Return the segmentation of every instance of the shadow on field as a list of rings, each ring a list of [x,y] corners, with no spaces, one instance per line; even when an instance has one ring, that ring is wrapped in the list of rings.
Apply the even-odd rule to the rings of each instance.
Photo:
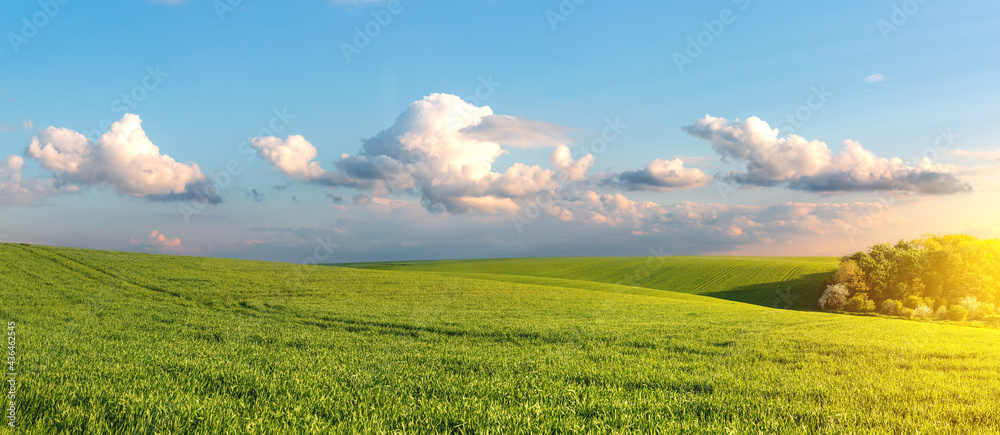
[[[812,273],[790,280],[740,286],[729,290],[707,293],[702,295],[728,300],[782,309],[813,311],[817,309],[817,303],[822,291],[822,282],[833,273]]]

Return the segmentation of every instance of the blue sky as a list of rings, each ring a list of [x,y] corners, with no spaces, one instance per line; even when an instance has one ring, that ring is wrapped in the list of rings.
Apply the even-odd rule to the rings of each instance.
[[[318,237],[339,247],[321,250],[333,261],[548,255],[647,255],[651,249],[675,254],[720,253],[838,255],[869,243],[950,230],[998,237],[995,185],[1000,115],[1000,6],[994,2],[802,2],[710,1],[676,5],[668,2],[538,1],[263,2],[251,0],[80,3],[52,1],[4,3],[0,22],[7,44],[0,47],[0,158],[15,156],[0,173],[0,240],[112,249],[299,261],[314,259]],[[143,172],[137,160],[122,161],[122,147],[146,150],[131,139],[118,143],[101,137],[127,114],[135,114],[150,142],[175,161],[158,168],[175,178],[139,185],[132,179]],[[470,130],[442,131],[433,127],[435,114],[484,106],[492,113],[462,120],[481,127],[476,140],[465,137]],[[586,173],[560,184],[554,154],[562,145]],[[60,166],[74,145],[88,149],[83,169]],[[378,33],[349,57],[344,50],[365,27]],[[219,190],[211,205],[191,197],[192,190],[215,183]],[[400,170],[377,180],[370,177],[380,155]],[[622,130],[604,147],[591,146],[611,122]],[[90,145],[53,134],[50,126],[82,134]],[[414,147],[438,157],[432,161],[406,161]],[[845,139],[856,141],[865,153],[842,154]],[[946,147],[927,153],[944,131],[952,132]],[[365,141],[392,127],[392,141]],[[491,166],[484,172],[460,165],[485,160]],[[741,157],[748,149],[764,152],[764,160]],[[531,144],[508,144],[512,137],[534,138]],[[288,136],[301,136],[308,146],[296,148]],[[753,136],[777,127],[775,139]],[[321,169],[300,172],[310,160]],[[678,68],[679,54],[692,60]],[[708,114],[717,122],[696,124]],[[808,144],[820,140],[830,152]],[[517,164],[532,170],[511,173]]]

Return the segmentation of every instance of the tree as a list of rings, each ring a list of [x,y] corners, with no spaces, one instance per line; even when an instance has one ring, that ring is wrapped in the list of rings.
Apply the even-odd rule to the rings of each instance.
[[[851,294],[863,293],[867,293],[868,289],[868,285],[865,279],[865,273],[854,260],[848,260],[841,263],[834,275],[834,282],[845,286]]]

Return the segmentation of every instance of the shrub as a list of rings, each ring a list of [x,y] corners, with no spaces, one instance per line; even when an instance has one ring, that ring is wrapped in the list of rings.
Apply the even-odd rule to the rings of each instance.
[[[1000,315],[997,315],[993,314],[995,315],[990,315],[983,318],[983,321],[987,324],[993,326],[1000,326]]]
[[[875,312],[875,302],[867,297],[866,295],[860,294],[853,297],[846,302],[843,307],[844,311],[860,313]]]
[[[831,311],[841,310],[849,297],[848,289],[842,284],[835,284],[827,287],[819,300],[819,305],[822,310]]]
[[[926,305],[924,299],[917,296],[909,296],[904,299],[902,303],[906,308],[915,309],[922,305]]]
[[[912,310],[912,317],[919,318],[930,318],[935,316],[935,311],[926,305],[919,305],[916,309]]]
[[[988,317],[996,315],[996,308],[994,304],[988,303],[981,303],[979,307],[980,316],[984,319]]]
[[[883,301],[881,308],[881,313],[886,315],[895,316],[901,315],[902,311],[904,307],[902,302],[890,299]]]
[[[916,310],[903,307],[900,311],[900,316],[908,318],[912,318],[917,317],[915,313],[916,313]],[[933,311],[931,309],[930,314],[933,315]],[[929,307],[928,310],[930,310]]]
[[[977,297],[973,296],[967,296],[962,298],[959,305],[967,311],[967,316],[974,319],[978,317],[980,313],[980,308],[981,304]]]
[[[948,309],[947,314],[947,319],[954,321],[964,321],[968,318],[969,312],[966,308],[960,305],[953,305]]]
[[[942,305],[936,310],[935,315],[935,317],[943,320],[947,318],[948,311],[948,307],[946,305]]]

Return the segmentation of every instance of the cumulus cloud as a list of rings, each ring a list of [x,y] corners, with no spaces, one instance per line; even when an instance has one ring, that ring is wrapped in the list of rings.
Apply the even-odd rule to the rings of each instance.
[[[612,176],[605,180],[604,185],[616,185],[627,190],[638,191],[666,191],[680,189],[700,187],[708,184],[711,178],[701,170],[697,168],[686,168],[682,159],[665,160],[656,159],[649,166],[641,170],[626,171]]]
[[[62,192],[79,190],[76,186],[68,185],[58,185],[54,179],[38,178],[24,178],[23,174],[24,168],[24,159],[20,156],[8,156],[5,161],[0,162],[0,207],[22,205],[29,204],[47,196],[53,195]]]
[[[141,127],[141,119],[135,114],[125,114],[122,119],[112,124],[109,131],[94,143],[78,132],[64,128],[49,127],[41,131],[32,141],[26,151],[27,156],[38,161],[42,167],[55,173],[61,182],[110,187],[120,194],[154,200],[188,200],[197,198],[210,202],[220,202],[219,198],[211,193],[210,184],[198,165],[192,162],[180,163],[168,155],[161,154],[159,148],[151,142]]]
[[[744,169],[725,174],[724,178],[732,182],[760,186],[785,185],[794,189],[817,192],[880,191],[914,192],[931,195],[947,194],[971,191],[971,186],[950,172],[942,165],[924,159],[912,166],[908,166],[900,159],[878,157],[855,141],[845,141],[843,150],[836,156],[823,141],[805,139],[797,135],[779,138],[779,131],[756,117],[730,122],[725,119],[707,115],[693,124],[683,129],[691,135],[709,141],[716,152],[727,162],[733,161],[745,164]]]
[[[365,140],[358,155],[343,154],[334,164],[335,170],[324,170],[316,159],[319,151],[301,136],[255,138],[251,143],[275,169],[303,182],[365,190],[377,198],[392,193],[406,193],[418,196],[426,209],[435,212],[463,213],[469,211],[492,213],[500,211],[519,211],[520,203],[543,192],[553,192],[558,189],[559,174],[552,169],[516,163],[503,172],[493,172],[493,163],[506,152],[502,145],[521,147],[554,147],[552,162],[565,180],[582,180],[586,171],[593,163],[593,156],[587,155],[575,162],[570,156],[563,128],[549,124],[493,114],[491,107],[477,107],[454,95],[434,94],[409,105],[392,126]]]
[[[274,137],[262,137],[253,139],[253,145],[263,157],[275,167],[291,177],[304,181],[310,181],[322,177],[325,172],[318,162],[313,161],[319,152],[302,135],[293,135],[284,140]]]
[[[574,181],[582,181],[587,178],[586,173],[593,166],[594,158],[592,154],[588,154],[574,161],[569,147],[565,145],[559,145],[553,153],[550,159],[554,167],[558,172],[558,177],[561,182]]]

